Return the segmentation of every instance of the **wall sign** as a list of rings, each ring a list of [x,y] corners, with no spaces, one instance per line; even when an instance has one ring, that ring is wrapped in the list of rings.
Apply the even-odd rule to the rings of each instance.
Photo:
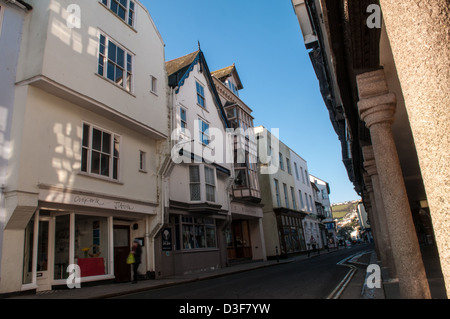
[[[102,197],[104,196],[87,195],[61,191],[53,189],[42,189],[39,194],[39,200],[49,202],[77,205],[78,206],[98,208],[114,211],[151,214],[156,214],[156,205],[152,203],[148,203],[117,199]]]
[[[162,232],[162,250],[165,251],[171,251],[172,249],[172,241],[171,228],[164,228]]]

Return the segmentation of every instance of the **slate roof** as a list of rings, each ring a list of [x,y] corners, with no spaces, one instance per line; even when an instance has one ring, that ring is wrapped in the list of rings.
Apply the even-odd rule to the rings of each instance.
[[[169,76],[186,67],[187,67],[192,64],[198,54],[199,54],[200,50],[197,50],[197,51],[190,53],[186,55],[166,62],[166,70]]]
[[[234,75],[236,79],[239,91],[241,89],[243,89],[243,87],[242,83],[238,74],[234,62],[233,65],[215,71],[210,74],[223,82],[228,76]]]

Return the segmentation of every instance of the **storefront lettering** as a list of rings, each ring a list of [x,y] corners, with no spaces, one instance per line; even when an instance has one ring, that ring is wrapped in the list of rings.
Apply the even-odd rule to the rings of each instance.
[[[84,196],[76,196],[73,198],[73,202],[78,204],[81,205],[107,208],[117,210],[133,211],[135,210],[135,206],[129,203],[124,202],[120,201],[112,201],[106,200],[106,201],[99,198],[90,197]]]
[[[117,210],[130,210],[130,211],[134,210],[134,208],[133,206],[119,201],[115,201],[114,203],[116,211]]]
[[[75,196],[74,198],[74,202],[76,203],[80,203],[84,205],[95,205],[102,206],[105,204],[101,200],[97,198],[93,198],[81,196]]]

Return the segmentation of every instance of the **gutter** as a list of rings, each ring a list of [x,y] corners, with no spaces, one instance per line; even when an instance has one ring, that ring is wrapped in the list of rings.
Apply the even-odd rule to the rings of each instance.
[[[8,0],[5,2],[13,4],[24,10],[29,11],[33,9],[33,7],[29,4],[22,0]]]

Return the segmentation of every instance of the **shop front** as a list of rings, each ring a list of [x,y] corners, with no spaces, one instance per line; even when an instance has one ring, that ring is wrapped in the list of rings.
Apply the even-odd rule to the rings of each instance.
[[[305,217],[305,213],[301,213],[287,209],[283,208],[279,208],[275,210],[279,232],[280,239],[279,237],[281,247],[280,248],[280,255],[284,255],[301,252],[306,250],[306,246],[305,237],[302,221]]]
[[[22,290],[36,289],[42,291],[58,288],[66,288],[69,282],[75,283],[74,278],[79,278],[80,283],[101,281],[108,282],[118,282],[131,281],[131,266],[126,264],[126,259],[130,251],[131,244],[134,239],[140,239],[143,246],[142,263],[138,273],[146,274],[148,268],[146,255],[154,253],[152,248],[145,239],[146,229],[150,221],[156,217],[156,205],[152,203],[146,203],[95,195],[88,195],[71,193],[65,195],[64,201],[52,196],[53,202],[40,200],[38,208],[29,221],[25,231],[23,267]],[[40,195],[40,199],[48,199],[48,193],[44,192]]]
[[[161,278],[173,275],[179,275],[202,272],[221,268],[226,266],[226,255],[225,236],[224,229],[229,223],[226,212],[221,211],[218,205],[202,204],[197,207],[183,203],[171,201],[170,215],[168,217],[168,221],[164,226],[156,238],[155,245],[155,249],[161,251],[156,261],[157,267],[156,278]]]
[[[240,200],[235,198],[230,204],[232,221],[225,231],[227,250],[227,257],[229,263],[256,260],[266,260],[267,256],[266,256],[264,239],[262,221],[263,212],[262,207],[259,203],[253,203],[248,201]]]

